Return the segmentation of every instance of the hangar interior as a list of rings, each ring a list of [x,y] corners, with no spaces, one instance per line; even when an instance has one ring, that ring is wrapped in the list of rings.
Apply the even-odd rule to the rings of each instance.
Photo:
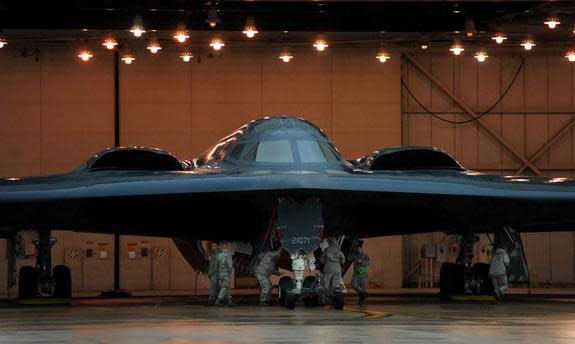
[[[4,35],[15,37],[0,52],[0,178],[55,174],[77,168],[93,154],[115,144],[115,130],[119,130],[119,145],[158,147],[169,151],[182,159],[193,159],[222,137],[243,124],[260,117],[285,114],[301,116],[322,128],[349,161],[383,148],[406,145],[439,147],[454,156],[464,167],[481,172],[511,175],[516,173],[552,177],[574,177],[575,165],[575,68],[565,57],[565,48],[552,44],[524,52],[516,43],[513,47],[489,48],[490,58],[479,64],[471,50],[456,57],[449,50],[450,41],[431,42],[425,51],[417,45],[408,47],[395,43],[399,33],[372,34],[333,32],[326,35],[331,42],[340,42],[319,53],[306,44],[292,46],[294,58],[287,64],[278,59],[278,40],[287,40],[281,32],[262,42],[249,42],[238,32],[223,33],[229,43],[219,52],[211,52],[207,46],[208,35],[199,31],[195,38],[202,44],[189,64],[180,60],[177,47],[167,48],[157,55],[145,52],[147,38],[136,40],[132,46],[136,59],[133,64],[118,63],[118,56],[91,42],[95,57],[84,63],[76,55],[84,40],[106,36],[102,27],[87,31],[67,29],[40,32],[20,30],[8,19]],[[423,235],[395,236],[367,239],[365,248],[373,260],[370,278],[374,287],[389,288],[437,286],[441,262],[455,259],[457,245],[453,237],[436,233]],[[119,243],[120,288],[136,293],[204,293],[207,280],[192,269],[169,238],[122,236]],[[114,288],[114,264],[115,248],[113,235],[55,231],[58,242],[53,248],[53,263],[71,267],[74,295],[92,295]],[[575,287],[575,232],[523,234],[533,287]],[[36,252],[32,240],[34,233],[24,232],[17,266],[34,265]],[[14,290],[8,288],[9,272],[7,264],[0,264],[0,295],[15,296]],[[484,236],[476,246],[476,260],[489,261],[491,247]],[[383,40],[390,57],[384,64],[375,58]],[[301,42],[313,41],[317,35],[311,29],[296,36]],[[497,105],[480,120],[456,124],[488,109]],[[119,92],[119,123],[115,123],[115,91]],[[209,228],[196,228],[191,214],[188,231],[209,231]],[[7,256],[6,240],[0,240],[0,256]],[[48,37],[73,36],[63,44]],[[243,226],[238,218],[238,231]]]

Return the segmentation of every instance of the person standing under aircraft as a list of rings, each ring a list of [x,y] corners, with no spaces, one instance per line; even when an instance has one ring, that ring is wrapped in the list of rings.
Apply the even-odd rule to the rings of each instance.
[[[215,305],[220,307],[232,305],[232,300],[230,288],[230,280],[233,269],[233,258],[232,260],[233,251],[230,243],[225,243],[221,245],[221,253],[217,255],[216,264],[217,268],[218,280],[220,289]]]
[[[366,297],[368,281],[368,267],[371,262],[370,258],[363,250],[362,243],[356,247],[356,253],[347,258],[354,264],[352,282],[351,280],[352,288],[359,294],[359,304],[363,305]]]
[[[506,251],[505,247],[501,246],[496,249],[493,253],[490,265],[489,272],[489,277],[491,277],[492,282],[494,289],[495,296],[498,301],[502,301],[502,296],[504,292],[508,289],[508,282],[506,268],[509,266],[510,260],[509,256]]]
[[[260,305],[270,305],[270,298],[272,290],[272,285],[270,277],[272,275],[281,275],[277,268],[276,263],[277,259],[280,255],[282,251],[281,246],[277,250],[273,251],[268,251],[260,253],[258,262],[255,271],[255,276],[259,283],[261,288],[260,299]]]
[[[217,264],[217,256],[221,253],[219,244],[215,241],[211,243],[211,255],[209,259],[208,275],[209,279],[208,300],[207,304],[212,306],[215,302],[217,297],[220,290],[219,285],[218,271]]]
[[[322,272],[323,276],[323,285],[326,290],[328,295],[333,296],[333,290],[338,289],[343,281],[341,274],[342,274],[341,266],[345,263],[345,256],[339,247],[337,240],[334,238],[329,238],[328,241],[329,246],[323,251],[320,261],[323,266]]]

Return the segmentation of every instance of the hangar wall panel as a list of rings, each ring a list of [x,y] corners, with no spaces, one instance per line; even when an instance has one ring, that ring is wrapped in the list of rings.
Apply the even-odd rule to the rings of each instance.
[[[353,159],[379,148],[401,144],[401,127],[400,56],[395,54],[387,64],[378,63],[371,50],[353,49],[330,49],[322,54],[298,50],[295,59],[287,65],[279,61],[275,49],[235,49],[227,47],[221,56],[202,56],[201,63],[184,64],[171,52],[157,55],[139,54],[133,65],[120,65],[121,144],[159,147],[171,151],[181,158],[193,158],[229,132],[252,119],[267,115],[286,114],[299,115],[319,125],[335,142],[347,158]],[[69,49],[41,51],[37,61],[34,55],[22,57],[3,48],[0,57],[0,177],[42,175],[63,172],[79,166],[92,154],[114,144],[113,109],[113,62],[111,54],[100,52],[88,63],[80,63]],[[204,290],[206,279],[195,274],[170,239],[126,236],[121,238],[121,287],[132,291],[169,290]],[[53,249],[53,264],[66,264],[72,267],[73,288],[77,294],[91,295],[113,287],[113,235],[54,232],[59,241]],[[369,239],[366,246],[377,264],[371,275],[373,280],[386,287],[401,286],[401,239],[395,238]],[[34,254],[18,259],[18,266],[34,264]],[[6,264],[0,264],[0,279],[6,280]],[[164,250],[163,257],[153,258],[156,247]],[[25,233],[24,242],[30,245],[34,233]],[[0,282],[0,294],[7,294],[6,283]],[[6,243],[1,240],[0,255],[4,256]],[[142,246],[148,249],[147,255],[142,257]]]
[[[526,57],[524,67],[506,96],[484,120],[488,126],[503,137],[516,151],[530,158],[566,124],[575,118],[575,68],[561,56],[534,55]],[[402,107],[403,145],[430,145],[446,150],[467,168],[491,173],[514,174],[523,164],[506,148],[475,122],[458,125],[443,122],[429,115],[410,98],[407,92],[402,92]],[[491,56],[486,63],[479,64],[469,55],[456,58],[442,54],[422,54],[416,57],[427,69],[477,113],[481,113],[495,103],[509,85],[521,61],[519,56]],[[530,233],[523,236],[534,285],[574,285],[575,258],[574,253],[575,237],[573,232],[557,233]],[[433,112],[447,119],[460,121],[470,119],[458,106],[410,63],[404,59],[403,68],[405,81],[421,103]],[[572,127],[533,162],[548,177],[573,177],[575,169],[575,127]],[[407,265],[404,269],[408,271],[417,263],[417,249],[405,250]],[[417,240],[406,238],[406,247],[417,245]],[[409,276],[412,283],[417,274]],[[528,168],[523,174],[533,174]],[[489,242],[482,238],[482,245]]]

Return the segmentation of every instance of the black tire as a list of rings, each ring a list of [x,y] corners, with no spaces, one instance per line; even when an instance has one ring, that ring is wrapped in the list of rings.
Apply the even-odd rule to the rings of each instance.
[[[278,285],[278,301],[281,306],[286,306],[286,297],[288,290],[294,289],[293,288],[293,279],[287,276],[284,276],[280,278]]]
[[[63,298],[67,299],[71,298],[72,291],[71,278],[71,271],[69,267],[62,265],[58,265],[53,268],[53,276],[55,288],[54,293],[54,297],[59,298]]]
[[[303,298],[304,305],[309,307],[313,307],[318,306],[319,301],[319,297],[317,288],[317,284],[316,277],[314,276],[308,276],[304,279],[303,284],[303,288],[306,289],[314,289],[317,291],[315,292],[308,292]]]
[[[456,264],[449,262],[442,264],[440,271],[440,298],[443,300],[450,300],[454,288],[453,285],[453,266]]]
[[[333,298],[334,304],[334,308],[337,310],[342,310],[344,307],[344,301],[345,301],[343,292],[340,290],[336,290],[335,289]]]
[[[481,280],[482,284],[480,292],[481,294],[490,295],[494,295],[494,290],[491,278],[489,276],[489,271],[490,265],[486,263],[477,263],[473,266],[473,270],[475,277],[479,280]]]
[[[33,267],[29,266],[25,266],[20,268],[18,276],[18,299],[32,299],[38,297],[38,274],[37,270]]]
[[[286,298],[285,303],[286,308],[291,310],[295,308],[295,303],[296,299],[295,295],[292,291],[288,291],[286,294]]]

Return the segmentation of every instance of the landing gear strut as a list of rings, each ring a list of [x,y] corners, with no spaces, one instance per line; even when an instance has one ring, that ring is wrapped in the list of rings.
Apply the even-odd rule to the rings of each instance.
[[[51,257],[51,249],[57,242],[56,238],[52,237],[50,230],[43,229],[38,231],[38,236],[33,238],[33,242],[37,250],[36,267],[25,266],[20,269],[18,276],[18,295],[19,299],[31,299],[41,297],[71,298],[71,273],[69,268],[63,265],[57,265],[52,270]]]

